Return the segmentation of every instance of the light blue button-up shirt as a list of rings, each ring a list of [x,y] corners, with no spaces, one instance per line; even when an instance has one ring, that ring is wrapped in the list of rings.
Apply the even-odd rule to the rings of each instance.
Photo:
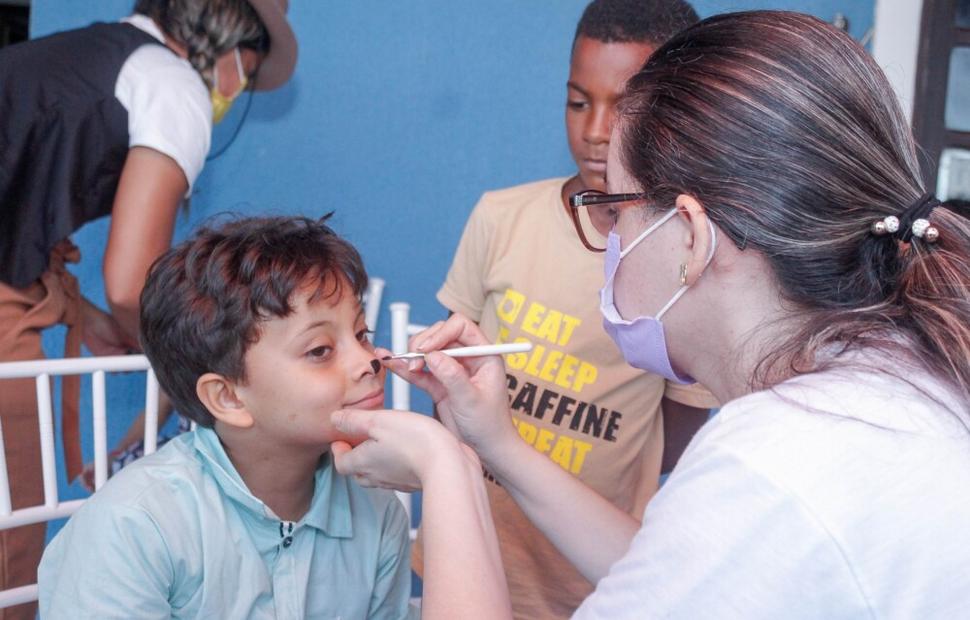
[[[265,504],[250,493],[212,430],[203,428],[178,437],[156,453],[125,468],[82,506],[46,549],[39,570],[40,609],[43,619],[181,618],[277,618],[397,619],[407,617],[410,586],[408,523],[403,507],[391,492],[362,488],[336,472],[327,457],[316,475],[315,491],[309,512],[298,522],[281,521]]]

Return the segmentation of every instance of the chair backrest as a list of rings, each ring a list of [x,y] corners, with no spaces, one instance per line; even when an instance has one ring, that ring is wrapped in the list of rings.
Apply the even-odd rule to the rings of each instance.
[[[44,504],[12,510],[2,427],[0,422],[0,530],[49,521],[70,516],[84,503],[84,499],[61,501],[58,496],[51,385],[51,376],[91,374],[92,379],[93,431],[95,459],[95,489],[99,488],[106,482],[108,475],[108,454],[106,424],[106,373],[115,372],[146,371],[145,439],[145,454],[153,453],[157,447],[158,383],[145,355],[127,355],[11,362],[0,363],[0,380],[34,378],[36,385],[41,449]],[[0,591],[0,608],[37,600],[37,584]]]
[[[386,281],[377,277],[370,277],[368,280],[368,286],[363,296],[364,313],[365,323],[371,333],[369,336],[373,342],[373,336],[376,331],[380,310],[380,305]]]
[[[396,354],[408,352],[408,339],[428,327],[410,322],[410,305],[405,302],[390,303],[391,323],[391,351]],[[396,375],[392,375],[392,408],[396,410],[410,410],[410,384]],[[417,533],[413,519],[413,503],[415,499],[411,493],[396,492],[404,505],[411,523],[411,537],[413,541]]]
[[[410,305],[405,302],[395,302],[390,304],[391,322],[391,349],[394,354],[404,353],[408,351],[408,342],[410,337],[424,330],[427,326],[416,324],[410,322]],[[393,374],[392,379],[392,408],[398,410],[410,410],[410,383]]]

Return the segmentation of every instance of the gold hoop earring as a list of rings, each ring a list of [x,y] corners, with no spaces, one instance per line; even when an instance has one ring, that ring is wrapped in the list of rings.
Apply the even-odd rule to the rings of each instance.
[[[681,285],[686,285],[687,281],[687,266],[685,262],[680,265],[680,273],[679,277]]]

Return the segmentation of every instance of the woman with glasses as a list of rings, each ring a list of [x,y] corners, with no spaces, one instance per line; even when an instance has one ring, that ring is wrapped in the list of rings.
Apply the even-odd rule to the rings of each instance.
[[[608,192],[595,200],[615,209],[601,301],[604,325],[631,364],[699,380],[727,405],[698,434],[639,522],[616,509],[523,444],[509,420],[502,364],[494,358],[459,363],[434,351],[443,347],[483,342],[481,332],[458,315],[413,338],[412,348],[427,351],[427,374],[393,364],[393,369],[432,393],[445,428],[425,416],[349,411],[335,413],[334,420],[358,445],[335,447],[337,468],[371,484],[424,487],[425,617],[509,617],[505,587],[481,480],[482,467],[509,492],[534,522],[597,587],[575,614],[580,618],[970,618],[970,221],[926,192],[908,125],[880,68],[853,39],[817,19],[789,12],[749,12],[712,17],[674,37],[628,82],[608,159]]]
[[[0,361],[42,358],[40,330],[59,323],[68,326],[66,356],[78,357],[82,340],[94,354],[120,353],[138,348],[138,300],[149,265],[170,245],[177,211],[205,164],[213,122],[218,122],[248,83],[263,91],[281,86],[294,71],[297,44],[285,16],[286,0],[137,0],[133,14],[117,23],[98,23],[0,49]],[[31,381],[6,382],[0,389],[0,408],[15,509],[43,503],[35,392]],[[79,253],[68,237],[86,223],[109,214],[112,219],[103,257],[104,289],[111,312],[105,312],[83,297],[65,264],[79,261]],[[44,540],[43,524],[0,533],[0,589],[33,583]],[[77,412],[78,382],[71,378],[64,382],[63,435],[69,479],[81,473]],[[34,618],[32,604],[0,615]]]

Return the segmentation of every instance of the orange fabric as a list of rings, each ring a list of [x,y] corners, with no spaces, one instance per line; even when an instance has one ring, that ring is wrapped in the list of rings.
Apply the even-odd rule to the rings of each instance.
[[[78,356],[80,352],[80,297],[77,282],[65,268],[65,262],[77,262],[79,255],[77,247],[65,240],[52,253],[50,266],[38,282],[24,289],[16,289],[0,282],[0,361],[17,361],[42,359],[41,330],[61,322],[68,326],[66,356]],[[44,503],[35,381],[29,379],[0,381],[0,423],[3,433],[12,505],[15,510]],[[0,532],[0,590],[36,583],[36,568],[43,552],[46,524],[40,523]],[[62,383],[63,408],[62,428],[69,480],[79,474],[82,468],[78,422],[79,377],[65,377]],[[36,615],[36,604],[32,603],[0,610],[0,620],[33,620]]]
[[[58,315],[56,322],[64,324],[68,327],[65,345],[65,358],[79,357],[82,337],[81,314],[81,298],[77,281],[66,269],[66,263],[77,263],[80,259],[80,253],[77,247],[67,239],[59,243],[52,252],[47,271],[42,275],[41,280],[47,292],[45,299],[39,304],[38,308],[49,307],[41,312],[48,316]],[[61,429],[67,479],[74,480],[83,471],[83,462],[80,443],[79,416],[80,376],[76,375],[67,375],[62,378],[61,388],[62,396]]]

